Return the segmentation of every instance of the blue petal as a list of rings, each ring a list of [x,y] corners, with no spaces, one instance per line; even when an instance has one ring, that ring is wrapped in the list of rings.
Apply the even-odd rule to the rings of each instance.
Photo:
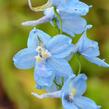
[[[99,56],[100,54],[98,44],[97,42],[89,39],[88,38],[86,35],[86,32],[84,32],[82,36],[79,40],[77,44],[76,45],[78,49],[78,50],[80,53],[81,54],[87,56],[91,56],[89,57],[94,56],[92,57],[96,56]]]
[[[69,83],[74,77],[75,76],[71,76],[65,83],[62,89],[62,102],[64,109],[79,109],[73,102],[72,100],[71,102],[66,99],[66,97],[69,93],[70,92]]]
[[[34,29],[33,28],[31,32],[30,32],[28,40],[27,45],[29,48],[35,48],[39,45],[38,44],[37,31],[35,28]]]
[[[50,85],[50,87],[48,87],[49,85],[48,86],[40,85],[37,83],[36,86],[36,88],[42,90],[46,90],[49,94],[49,92],[53,92],[58,91],[58,90],[55,84],[53,83],[54,84]]]
[[[64,94],[68,94],[71,93],[72,89],[72,88],[76,89],[76,95],[74,96],[78,96],[83,95],[86,90],[87,84],[86,86],[86,82],[87,78],[86,75],[82,74],[78,75],[78,76],[74,78],[75,77],[70,77],[65,83],[62,89],[62,90]]]
[[[13,60],[16,67],[20,69],[29,69],[33,67],[34,67],[35,63],[35,57],[37,54],[37,53],[34,49],[30,48],[26,48],[20,51],[14,56]]]
[[[65,58],[68,62],[69,61],[72,59],[73,55],[75,52],[72,52],[70,55]]]
[[[64,59],[63,59],[49,58],[47,61],[47,63],[50,67],[56,71],[56,76],[61,76],[61,74],[64,78],[66,75],[74,74],[72,72],[72,70],[70,66],[66,60]]]
[[[50,42],[51,37],[52,36],[50,36],[46,33],[42,31],[37,29],[37,35],[38,35],[40,39],[46,47],[47,44],[49,40]]]
[[[89,61],[92,63],[96,64],[97,65],[105,67],[109,67],[109,64],[105,63],[104,60],[98,59],[100,58],[96,57],[100,55],[98,44],[96,41],[91,40],[87,38],[86,33],[85,31],[82,36],[79,40],[77,44],[76,45],[77,51],[82,55]]]
[[[96,57],[93,57],[85,56],[86,59],[92,63],[93,63],[99,66],[105,67],[109,67],[109,63],[108,65],[104,60],[105,59],[102,60]]]
[[[86,4],[77,0],[69,0],[65,1],[67,0],[61,1],[63,0],[59,1],[61,2],[54,0],[51,1],[55,4],[53,5],[56,5],[60,12],[61,11],[69,13],[74,13],[80,15],[86,15],[89,11],[90,6],[89,6]],[[55,3],[55,1],[56,1],[56,2]]]
[[[73,45],[66,45],[65,49],[64,49],[61,51],[60,49],[60,53],[58,52],[57,54],[53,54],[53,57],[58,58],[64,58],[68,60],[70,60],[72,58],[73,52]],[[58,48],[62,49],[61,48],[61,47]],[[63,48],[65,47],[62,47]]]
[[[78,107],[78,108],[83,109],[100,109],[100,106],[97,106],[95,102],[90,99],[86,97],[81,96],[79,97],[75,97],[74,102]]]
[[[47,62],[43,62],[39,63],[36,63],[35,70],[35,72],[34,77],[37,84],[42,87],[47,87],[45,88],[52,86],[54,77],[54,71],[45,63]]]
[[[46,91],[49,92],[53,92],[58,91],[56,84],[53,83],[51,87],[46,88]]]
[[[76,91],[76,96],[79,96],[84,94],[86,90],[87,86],[86,79],[87,81],[87,78],[85,74],[82,74],[78,75],[73,81],[73,85],[72,83],[73,86],[72,87],[76,89],[77,93]]]
[[[69,53],[70,55],[73,50],[73,45],[71,44],[72,40],[72,39],[64,35],[58,35],[54,37],[48,42],[47,48],[54,57],[59,58],[64,58],[68,56],[69,56]]]
[[[61,11],[62,22],[63,22],[62,26],[63,32],[64,32],[71,35],[72,36],[74,36],[76,34],[80,34],[84,31],[87,24],[86,20],[78,15],[74,14],[62,13]],[[58,23],[59,28],[60,26],[58,21]]]
[[[53,7],[49,8],[48,7],[45,11],[44,9],[44,15],[48,17],[49,19],[50,20],[54,18],[55,17]]]
[[[63,95],[62,100],[62,102],[64,109],[79,109],[72,101],[72,103],[67,101]]]
[[[38,29],[36,29],[34,28],[30,33],[28,40],[28,43],[27,44],[29,48],[36,48],[37,47],[39,43],[38,38],[39,37],[43,44],[46,45],[51,38],[49,35],[42,31]]]

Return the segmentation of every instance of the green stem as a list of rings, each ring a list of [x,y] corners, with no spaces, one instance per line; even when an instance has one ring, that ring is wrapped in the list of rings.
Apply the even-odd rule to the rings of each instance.
[[[57,25],[57,21],[55,17],[53,20],[54,28],[59,32],[60,32]]]
[[[77,73],[77,75],[81,73],[81,65],[80,60],[78,55],[76,55],[76,56],[78,63],[79,69]]]
[[[58,12],[57,11],[56,7],[54,7],[54,11],[55,15],[58,19],[60,24],[60,34],[62,34],[62,20]]]

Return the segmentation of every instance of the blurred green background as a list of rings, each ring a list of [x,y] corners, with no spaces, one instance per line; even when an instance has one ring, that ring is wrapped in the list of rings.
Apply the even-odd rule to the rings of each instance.
[[[40,100],[35,98],[31,96],[31,92],[34,91],[40,94],[44,92],[45,91],[40,91],[36,89],[35,88],[35,84],[33,74],[33,70],[20,70],[16,69],[14,65],[13,66],[12,58],[15,53],[21,49],[26,47],[26,43],[28,36],[29,31],[33,28],[31,27],[24,27],[20,25],[22,21],[36,19],[41,17],[43,13],[35,13],[31,11],[28,7],[27,0],[0,0],[0,109],[62,109],[61,102],[60,100],[54,99],[48,99]],[[109,0],[82,0],[85,2],[94,6],[86,17],[88,23],[93,24],[94,28],[89,31],[88,32],[90,38],[99,41],[100,48],[101,52],[101,56],[99,57],[105,58],[108,63],[109,63]],[[97,104],[101,105],[103,109],[109,109],[109,69],[102,68],[92,64],[87,61],[82,57],[81,56],[82,72],[85,73],[89,76],[88,83],[88,89],[85,95],[95,100]],[[49,23],[47,23],[36,27],[45,31],[51,35],[55,35],[57,33]],[[33,4],[36,5],[34,6],[43,4],[47,1],[45,0],[33,0]],[[78,66],[77,62],[75,64],[71,61],[72,66],[77,70]]]

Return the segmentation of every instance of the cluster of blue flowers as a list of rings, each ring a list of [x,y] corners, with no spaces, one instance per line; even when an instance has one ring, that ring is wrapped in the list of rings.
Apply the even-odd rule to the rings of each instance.
[[[78,0],[48,0],[48,2],[44,5],[36,8],[32,7],[31,2],[32,1],[28,0],[29,5],[32,10],[35,11],[43,11],[45,16],[37,20],[23,22],[22,24],[26,26],[35,26],[42,23],[49,22],[59,30],[59,34],[55,36],[52,37],[43,31],[40,30],[35,28],[30,32],[29,37],[27,43],[27,48],[24,49],[20,51],[14,56],[13,60],[16,67],[20,69],[29,69],[34,67],[34,76],[36,83],[36,87],[39,89],[44,89],[48,92],[45,94],[39,95],[36,93],[32,93],[34,96],[41,99],[49,97],[56,98],[61,98],[64,109],[100,109],[100,106],[96,105],[96,103],[90,99],[86,97],[83,96],[86,90],[87,86],[86,82],[88,77],[84,74],[80,74],[76,75],[72,69],[69,63],[69,60],[75,55],[81,55],[85,58],[90,62],[99,66],[108,67],[109,67],[109,63],[108,65],[104,60],[102,60],[98,57],[100,54],[98,44],[97,42],[92,40],[87,37],[87,30],[91,28],[92,26],[87,24],[86,20],[82,17],[87,14],[91,6],[89,6],[82,2]],[[75,44],[72,43],[72,37],[77,36],[75,35],[80,34],[81,36],[77,43]]]

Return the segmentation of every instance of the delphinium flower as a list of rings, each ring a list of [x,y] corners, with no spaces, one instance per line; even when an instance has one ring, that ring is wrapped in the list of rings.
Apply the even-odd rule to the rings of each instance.
[[[37,7],[32,7],[31,0],[28,0],[29,6],[33,11],[37,12],[41,11],[45,14],[44,15],[43,17],[37,20],[24,22],[22,24],[26,26],[35,26],[46,22],[50,22],[55,27],[60,30],[58,35],[57,35],[53,37],[50,36],[46,33],[38,29],[34,29],[30,32],[27,44],[27,48],[24,49],[20,51],[14,56],[13,60],[16,67],[20,69],[29,69],[34,67],[34,76],[36,83],[36,87],[39,89],[44,89],[48,92],[45,94],[39,95],[36,93],[32,93],[34,96],[41,99],[49,97],[56,98],[61,98],[64,109],[100,109],[100,106],[96,105],[96,103],[90,99],[82,95],[85,93],[87,86],[86,82],[87,78],[88,77],[84,74],[79,74],[75,75],[69,63],[68,62],[74,54],[78,54],[83,56],[89,61],[100,66],[107,67],[109,67],[109,64],[97,57],[100,55],[98,44],[97,42],[92,40],[87,37],[86,31],[91,28],[91,26],[87,24],[86,20],[83,18],[88,12],[91,6],[89,6],[79,0],[48,0],[48,1],[45,5]],[[82,35],[76,44],[72,44],[72,39],[70,38],[66,35],[63,34],[65,33],[71,36],[76,36],[76,34],[82,34]],[[79,73],[81,72],[79,68]]]
[[[84,32],[79,40],[75,46],[75,48],[76,52],[77,52],[87,59],[89,61],[92,63],[96,64],[96,65],[105,67],[109,67],[109,64],[106,63],[104,59],[102,60],[98,57],[100,54],[98,43],[98,42],[92,40],[88,38],[86,33],[87,29],[88,29],[92,26],[90,25],[89,24],[86,28],[86,31]]]
[[[88,98],[83,96],[83,95],[85,92],[87,87],[86,82],[87,78],[86,75],[82,74],[81,74],[76,77],[75,78],[71,77],[67,80],[62,89],[62,90],[61,94],[62,92],[61,98],[62,96],[62,102],[64,109],[100,109],[100,106],[97,106],[95,102]]]
[[[20,69],[29,69],[33,67],[35,68],[35,72],[34,76],[37,83],[40,87],[48,87],[52,86],[55,77],[56,79],[59,75],[60,79],[62,77],[66,77],[69,75],[73,74],[72,71],[72,70],[66,59],[71,53],[73,48],[71,43],[72,41],[72,39],[64,35],[60,35],[54,36],[52,39],[49,35],[42,31],[34,28],[30,33],[28,40],[27,46],[28,47],[20,51],[15,55],[13,59],[14,61],[15,66]]]
[[[87,78],[88,77],[84,74],[79,74],[79,75],[74,77],[74,76],[69,77],[69,78],[65,83],[62,88],[62,90],[50,93],[46,93],[46,94],[39,95],[36,93],[32,93],[32,95],[34,95],[36,97],[41,99],[49,97],[54,98],[61,98],[62,100],[62,102],[64,109],[100,109],[100,106],[96,105],[96,103],[92,100],[82,95],[85,93],[87,86],[86,82]]]
[[[24,22],[22,24],[26,26],[33,26],[46,22],[51,22],[53,25],[54,20],[56,20],[55,24],[59,27],[58,28],[62,29],[62,31],[72,36],[74,36],[76,34],[81,34],[84,30],[87,24],[86,20],[80,16],[83,16],[87,14],[89,10],[90,6],[89,6],[84,3],[77,0],[72,0],[66,1],[61,0],[57,1],[58,0],[53,0],[50,2],[49,0],[50,5],[52,2],[52,7],[48,6],[49,7],[44,9],[46,10],[43,10],[45,16],[37,20]],[[37,6],[36,8],[32,8],[31,3],[31,2],[32,1],[28,0],[30,8],[35,11],[36,10],[37,12]],[[55,11],[53,6],[54,6],[56,7]]]

